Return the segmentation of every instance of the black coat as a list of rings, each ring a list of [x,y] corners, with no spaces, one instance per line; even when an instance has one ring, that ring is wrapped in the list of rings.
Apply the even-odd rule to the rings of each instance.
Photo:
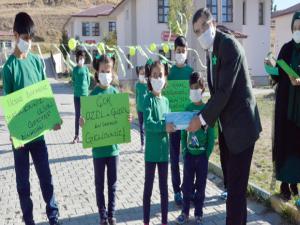
[[[295,124],[288,120],[288,108],[289,88],[291,84],[290,80],[287,74],[279,67],[279,76],[272,76],[273,80],[277,83],[276,91],[275,110],[275,122],[274,126],[273,149],[273,160],[275,163],[276,171],[278,171],[286,160],[288,156],[293,155],[298,155],[300,158],[300,128],[295,125]],[[290,41],[283,46],[279,54],[278,59],[283,59],[290,65],[295,42],[294,41]]]
[[[247,63],[243,47],[241,45],[233,36],[217,31],[214,43],[213,50],[214,59],[213,62],[213,79],[214,83],[212,84],[210,80],[210,61],[208,61],[208,80],[211,97],[205,108],[201,113],[204,119],[209,126],[213,126],[218,119],[220,120],[222,130],[225,140],[230,152],[235,154],[240,153],[255,144],[262,129],[256,101],[253,92]]]

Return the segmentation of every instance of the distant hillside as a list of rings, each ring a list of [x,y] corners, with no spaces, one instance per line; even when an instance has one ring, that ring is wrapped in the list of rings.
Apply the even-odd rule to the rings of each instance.
[[[14,0],[0,0],[0,31],[8,31],[12,29],[14,16],[19,12],[24,11],[28,13],[32,16],[37,27],[37,33],[38,39],[45,41],[45,42],[58,43],[61,38],[64,24],[71,15],[89,7],[103,3],[111,3],[116,4],[120,2],[120,0],[79,0],[75,1],[69,0]]]

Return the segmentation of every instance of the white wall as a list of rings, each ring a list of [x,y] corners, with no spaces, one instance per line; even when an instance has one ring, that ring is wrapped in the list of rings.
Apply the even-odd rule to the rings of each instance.
[[[292,37],[291,25],[293,14],[290,14],[286,15],[275,18],[275,28],[274,32],[275,40],[275,56],[277,57],[279,53],[280,50],[284,44],[290,41],[291,41]]]

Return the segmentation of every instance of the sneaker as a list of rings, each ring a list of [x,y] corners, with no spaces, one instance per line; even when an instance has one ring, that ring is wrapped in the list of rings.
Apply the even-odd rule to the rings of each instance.
[[[179,191],[177,194],[176,192],[174,196],[174,200],[176,204],[176,205],[181,206],[183,202],[182,195]]]
[[[60,225],[59,220],[58,222],[58,218],[53,218],[55,219],[51,219],[49,222],[50,225]]]
[[[109,217],[108,220],[109,225],[116,225],[116,218],[112,217]]]
[[[79,137],[77,136],[76,135],[71,143],[74,144],[79,143]]]
[[[186,214],[183,213],[177,217],[176,222],[176,223],[182,225],[180,224],[184,224],[187,223],[189,218]]]
[[[297,184],[290,184],[290,189],[293,196],[298,196],[299,194],[299,193],[298,189]]]
[[[289,188],[289,185],[287,183],[283,182],[282,182],[280,186],[280,196],[284,201],[288,201],[291,200],[291,192]]]
[[[30,221],[24,221],[25,225],[35,225],[35,224],[34,220]]]
[[[198,216],[196,216],[195,219],[195,225],[203,225],[204,224],[203,221],[202,217]]]
[[[98,225],[108,225],[108,220],[105,218],[104,218],[100,220],[100,224]]]
[[[145,148],[143,144],[140,149],[140,151],[142,154],[145,150]]]
[[[228,193],[226,192],[228,191],[225,191],[221,193],[220,198],[221,199],[225,201],[227,200]]]

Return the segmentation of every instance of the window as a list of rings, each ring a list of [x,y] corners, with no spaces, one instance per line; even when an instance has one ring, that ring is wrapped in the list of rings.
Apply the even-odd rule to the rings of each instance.
[[[100,28],[99,23],[91,23],[92,36],[100,36]]]
[[[217,20],[218,22],[218,0],[207,0],[207,8],[209,9],[213,16],[216,22]]]
[[[116,22],[109,22],[109,32],[115,32],[116,30]]]
[[[246,3],[247,2],[243,1],[243,25],[246,25]]]
[[[83,22],[82,25],[82,36],[90,36],[90,27],[88,22]]]
[[[233,22],[233,0],[222,0],[222,21],[225,22]]]
[[[264,25],[264,2],[259,2],[259,25]]]
[[[161,23],[166,23],[168,22],[169,6],[169,0],[158,0],[158,22]]]

